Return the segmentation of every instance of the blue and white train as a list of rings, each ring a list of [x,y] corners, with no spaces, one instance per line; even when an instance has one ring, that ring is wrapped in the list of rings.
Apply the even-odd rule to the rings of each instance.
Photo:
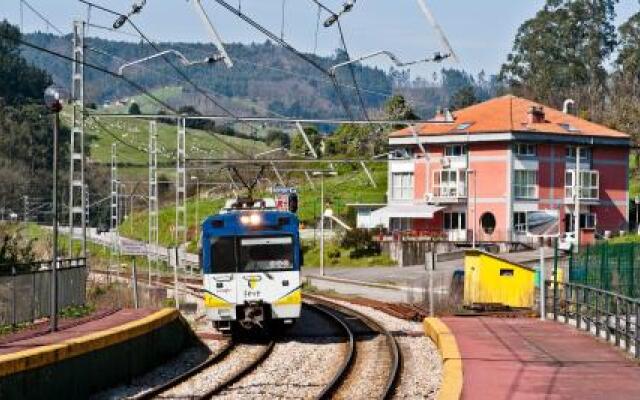
[[[217,329],[228,332],[240,326],[246,329],[269,327],[276,325],[292,325],[301,315],[301,289],[300,268],[303,262],[299,233],[299,220],[293,212],[276,210],[273,199],[237,199],[228,201],[219,214],[208,217],[202,224],[202,249],[201,266],[204,276],[204,301],[207,315]]]

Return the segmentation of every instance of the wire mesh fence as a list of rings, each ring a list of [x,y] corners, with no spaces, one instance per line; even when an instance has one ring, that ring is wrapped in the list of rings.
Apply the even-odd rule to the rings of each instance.
[[[577,254],[571,254],[569,258],[569,282],[588,286],[621,294],[631,298],[640,298],[640,243],[629,243],[611,244],[604,242],[582,248]]]
[[[0,274],[0,325],[15,325],[36,320],[50,315],[51,287],[51,261],[17,265],[5,266]],[[57,273],[58,291],[58,310],[73,306],[85,305],[86,297],[86,289],[87,273],[86,262],[84,258],[59,260]]]

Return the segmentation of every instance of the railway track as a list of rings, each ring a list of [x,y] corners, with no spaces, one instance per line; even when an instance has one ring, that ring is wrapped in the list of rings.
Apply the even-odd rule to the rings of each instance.
[[[306,393],[314,394],[300,397],[321,399],[366,398],[387,399],[393,397],[400,378],[401,362],[401,352],[394,336],[379,322],[347,305],[339,304],[326,298],[305,294],[305,307],[322,315],[337,327],[341,337],[346,340],[341,355],[333,365],[337,366],[331,377],[324,378],[321,385],[310,383]],[[243,387],[250,386],[254,379],[261,380],[255,373],[279,344],[275,337],[265,342],[238,341],[233,338],[202,362],[183,373],[130,398],[135,399],[168,398],[189,398],[206,399],[215,397],[234,398]],[[263,385],[273,387],[265,389],[287,394],[282,397],[295,394],[286,390],[287,382],[274,381]],[[184,289],[197,295],[199,287],[195,282]],[[297,342],[294,335],[289,342]],[[367,393],[361,393],[362,388],[367,388]],[[376,359],[370,359],[379,355],[383,355]],[[161,285],[168,285],[163,282],[157,282]],[[364,332],[362,326],[368,328]]]
[[[379,374],[380,360],[366,360],[367,357],[373,357],[369,341],[373,341],[370,335],[360,335],[335,377],[320,395],[319,399],[332,398],[352,398],[362,396],[369,398],[388,399],[392,397],[399,379],[401,364],[401,354],[395,338],[384,326],[374,319],[360,312],[317,296],[305,294],[305,299],[312,300],[315,304],[325,308],[349,330],[351,337],[355,337],[353,326],[355,319],[369,327],[375,336],[382,336],[387,354],[386,360],[386,373]],[[366,387],[374,391],[365,394],[354,392],[354,387]],[[372,377],[382,380],[381,385],[371,381],[367,381]]]

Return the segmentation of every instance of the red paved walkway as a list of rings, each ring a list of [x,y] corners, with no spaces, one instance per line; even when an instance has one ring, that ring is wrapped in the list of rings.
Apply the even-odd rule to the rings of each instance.
[[[464,376],[463,399],[598,399],[613,400],[640,399],[640,366],[625,357],[621,351],[584,333],[558,323],[533,319],[475,318],[442,318],[455,336],[463,359],[463,372]]]
[[[156,310],[146,309],[123,309],[104,317],[52,333],[47,334],[0,344],[0,354],[6,354],[46,345],[55,344],[68,339],[85,335],[121,325],[144,317],[151,314]]]

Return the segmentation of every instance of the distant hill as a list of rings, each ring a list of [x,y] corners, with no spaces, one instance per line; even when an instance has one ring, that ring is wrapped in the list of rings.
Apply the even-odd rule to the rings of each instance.
[[[298,117],[323,117],[343,115],[337,95],[328,77],[286,50],[269,42],[259,44],[229,44],[227,48],[236,65],[230,70],[222,64],[181,67],[188,77],[236,112],[251,115],[265,115],[267,110],[284,115]],[[220,112],[188,84],[180,80],[174,70],[159,58],[139,66],[133,66],[124,73],[148,89],[179,85],[184,88],[180,96],[168,100],[174,105],[194,104],[202,112]],[[138,59],[156,53],[150,46],[136,43],[89,38],[87,42],[86,61],[115,70],[126,61]],[[85,72],[87,81],[85,94],[88,102],[100,103],[134,95],[137,91],[121,80],[87,68]],[[361,87],[368,89],[362,93],[367,108],[379,108],[392,90],[391,79],[383,70],[356,65],[356,75]],[[50,73],[55,81],[65,83],[70,81],[70,62],[25,47],[23,54],[26,59]],[[26,41],[69,55],[71,51],[70,38],[42,33],[25,34]],[[158,43],[161,49],[177,49],[191,60],[201,59],[216,52],[212,45],[199,43]],[[350,104],[357,104],[351,80],[345,69],[338,76]],[[345,58],[338,52],[334,57],[320,57],[311,55],[315,61],[327,68]],[[169,56],[175,65],[180,65],[178,57]]]
[[[235,113],[241,115],[282,115],[305,118],[344,117],[346,113],[341,106],[338,95],[327,76],[283,48],[268,41],[262,43],[242,44],[236,43],[228,44],[227,48],[236,65],[231,70],[222,65],[181,67],[188,77]],[[444,63],[441,71],[429,80],[422,77],[411,77],[410,70],[399,70],[392,68],[388,71],[355,64],[355,72],[366,107],[375,115],[391,94],[403,94],[410,102],[419,117],[430,118],[438,107],[449,107],[452,99],[458,91],[472,86],[477,102],[494,96],[499,88],[494,76],[482,73],[475,77],[463,71],[447,68],[449,64]],[[201,113],[220,113],[220,111],[188,84],[180,80],[174,70],[160,59],[129,68],[125,74],[148,89],[159,90],[166,87],[181,87],[174,96],[166,99],[173,106],[194,105]],[[115,70],[125,62],[138,59],[156,53],[148,44],[87,38],[86,61]],[[123,81],[87,68],[85,93],[88,102],[102,103],[129,97],[139,93]],[[25,47],[22,52],[26,59],[47,71],[56,82],[69,84],[71,63]],[[44,33],[30,33],[24,36],[27,41],[71,56],[70,36],[63,37]],[[178,50],[191,60],[203,59],[217,51],[210,43],[158,43],[159,48]],[[338,72],[338,80],[355,117],[363,117],[348,69],[344,68]],[[326,68],[346,59],[344,53],[337,51],[332,57],[309,56]],[[179,65],[179,59],[171,58],[175,65]]]

